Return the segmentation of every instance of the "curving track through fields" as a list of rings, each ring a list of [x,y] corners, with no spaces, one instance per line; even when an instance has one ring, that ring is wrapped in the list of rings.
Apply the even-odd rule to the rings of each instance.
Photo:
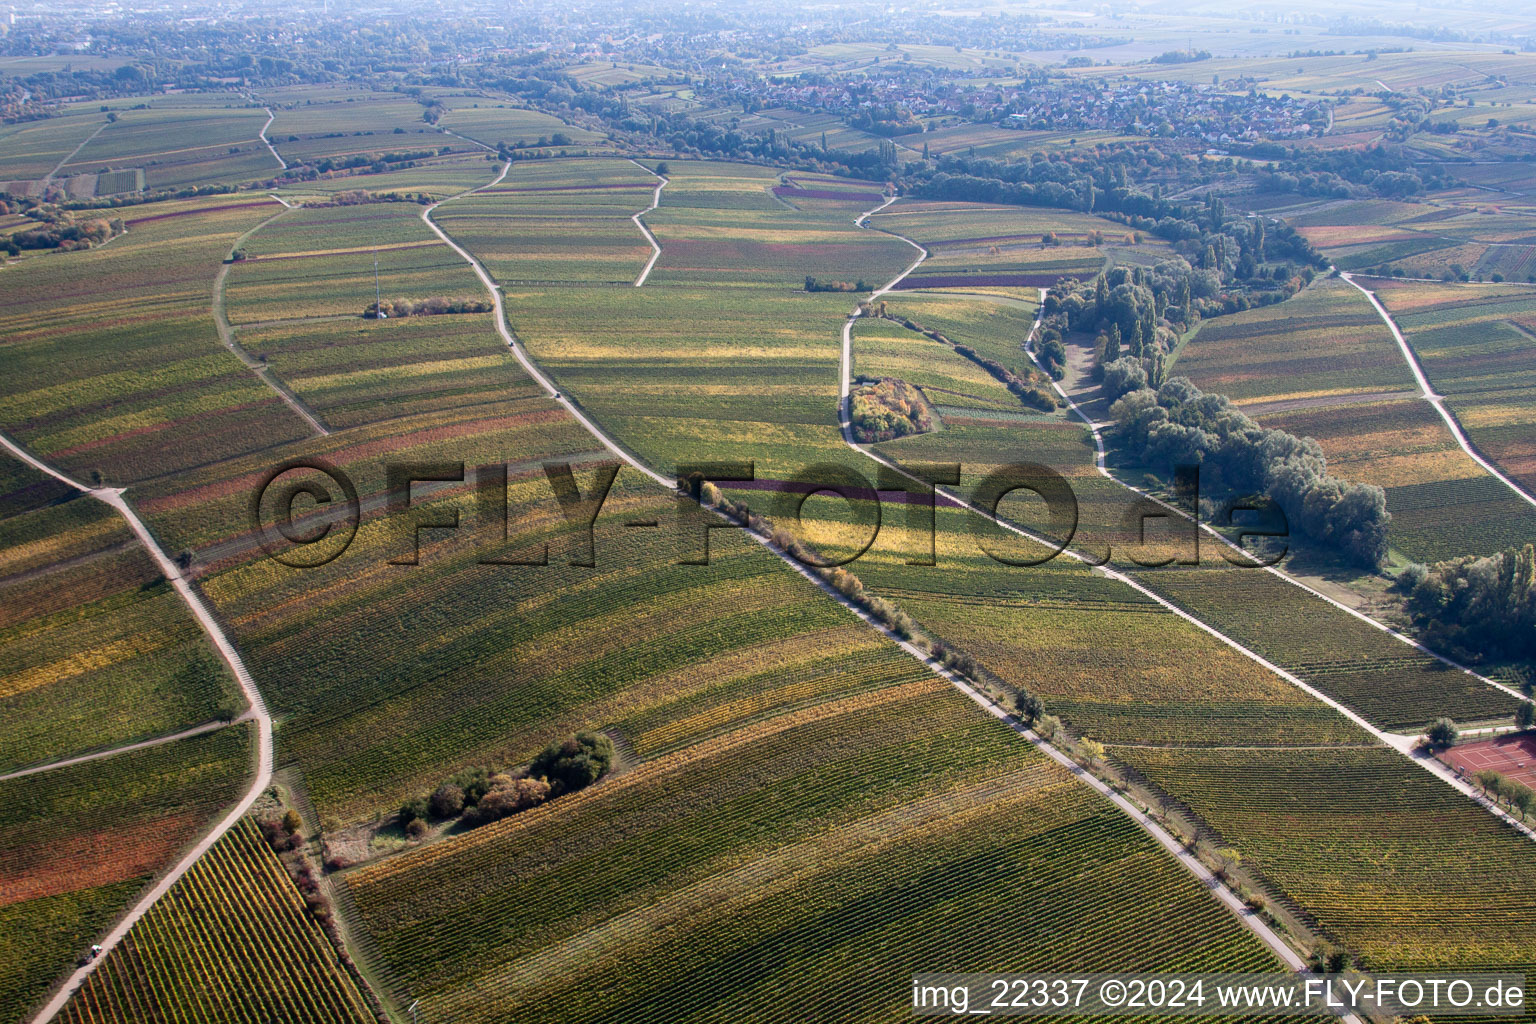
[[[1481,455],[1470,442],[1456,417],[1445,404],[1443,397],[1434,391],[1416,354],[1395,322],[1373,292],[1357,282],[1349,272],[1340,272],[1340,277],[1364,295],[1388,328],[1399,347],[1420,390],[1420,397],[1432,405],[1453,435],[1461,449],[1482,468],[1507,486],[1514,494],[1527,503],[1536,508],[1536,498]]]
[[[1292,970],[1305,973],[1307,966],[1297,953],[1177,839],[1133,804],[1007,711],[917,646],[905,640],[842,595],[805,566],[751,531],[744,532],[832,599],[946,681],[1019,736],[1072,773],[1077,780],[1111,801],[1185,868]],[[505,324],[501,291],[479,260],[460,246],[431,219],[430,214],[441,202],[422,209],[422,220],[469,264],[492,297],[498,332],[531,377],[575,417],[610,452],[668,490],[675,485],[624,448],[582,412],[570,397],[561,394]],[[847,401],[852,322],[859,316],[856,309],[844,324],[841,392],[845,409]],[[891,290],[927,257],[927,251],[905,238],[921,255],[895,278],[872,295],[877,296]],[[506,164],[493,182],[442,200],[448,202],[495,186],[503,180],[511,164]],[[868,216],[896,201],[894,196],[856,220],[860,227]],[[857,446],[845,432],[845,440],[856,450],[880,462],[885,460]],[[1346,1024],[1362,1024],[1354,1014],[1341,1015]],[[1215,632],[1185,613],[1169,608],[1210,632]],[[1140,590],[1141,586],[1114,573],[1107,573]]]
[[[1388,747],[1395,750],[1515,828],[1528,839],[1536,840],[1536,831],[1510,815],[1437,760],[1414,751],[1415,738],[1387,732],[1371,724],[1353,710],[1176,605],[1129,576],[1106,566],[1093,566],[1092,571],[1131,588],[1340,713]],[[1275,566],[1268,566],[1268,572],[1343,611],[1383,631],[1406,644],[1517,698],[1526,699],[1518,691],[1482,676],[1389,627],[1317,591]],[[921,484],[891,461],[853,441],[848,413],[851,355],[851,331],[860,314],[856,307],[843,325],[840,428],[847,446]],[[1102,476],[1188,521],[1187,513],[1114,476],[1108,468],[1101,429],[1053,379],[1053,388],[1090,430],[1096,447],[1096,467]],[[872,298],[890,291],[927,258],[927,251],[915,241],[885,229],[876,229],[906,242],[921,253],[917,260],[888,284],[872,294]],[[1052,547],[1051,541],[999,518],[998,525],[1020,536]],[[1026,354],[1038,368],[1039,364],[1029,346],[1039,328],[1043,312],[1043,301],[1025,343]],[[1198,523],[1200,529],[1235,551],[1247,554],[1208,524]],[[947,490],[946,496],[978,515],[994,517]],[[860,226],[871,215],[891,205],[892,198],[854,220]],[[1087,558],[1065,549],[1064,555],[1082,563]],[[1042,301],[1046,290],[1039,290]]]
[[[272,721],[255,682],[216,618],[122,495],[123,488],[90,488],[38,459],[8,437],[0,433],[0,446],[33,468],[113,507],[124,519],[191,612],[236,679],[248,703],[247,716],[255,720],[258,732],[256,773],[241,800],[149,889],[100,942],[100,955],[76,969],[32,1019],[32,1024],[46,1024],[61,1010],[70,997],[136,923],[218,840],[239,821],[270,783],[273,764]]]

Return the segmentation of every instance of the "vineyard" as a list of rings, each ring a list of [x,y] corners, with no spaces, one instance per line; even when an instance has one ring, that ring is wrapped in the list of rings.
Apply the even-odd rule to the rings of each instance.
[[[1309,287],[1287,302],[1205,322],[1192,340],[1181,349],[1173,372],[1188,376],[1201,389],[1232,397],[1263,426],[1318,440],[1332,473],[1348,481],[1383,486],[1392,518],[1388,542],[1407,560],[1427,562],[1515,543],[1536,528],[1536,514],[1464,454],[1433,408],[1419,398],[1409,366],[1387,328],[1362,294],[1344,282],[1330,279]],[[1461,346],[1467,343],[1464,329],[1447,328]],[[1518,426],[1504,432],[1518,452]],[[1416,296],[1426,285],[1401,286]],[[1428,363],[1425,368],[1437,388],[1442,386]],[[1455,359],[1463,361],[1468,349],[1457,347]],[[1414,328],[1401,323],[1417,346]],[[1437,314],[1428,311],[1414,316],[1429,320]]]
[[[458,242],[481,259],[496,280],[507,285],[553,282],[626,285],[634,281],[653,251],[630,217],[649,206],[657,182],[655,177],[631,162],[613,158],[516,163],[500,184],[451,203],[434,214],[434,220]]]
[[[1397,755],[1384,749],[1327,751],[1207,751],[1116,748],[1114,754],[1197,814],[1255,870],[1351,955],[1381,970],[1410,970],[1434,968],[1532,970],[1535,944],[1536,876],[1528,840]]]
[[[210,338],[209,299],[217,271],[237,236],[283,208],[265,197],[215,197],[129,218],[129,233],[100,250],[74,254],[58,268],[36,259],[7,270],[9,285],[0,301],[0,329],[6,336],[7,387],[0,401],[0,420],[14,438],[84,480],[94,471],[112,483],[127,483],[231,457],[310,435],[308,427],[269,389]]]
[[[1268,573],[1250,570],[1205,568],[1187,571],[1150,571],[1142,574],[1143,582],[1194,614],[1349,707],[1383,729],[1409,732],[1442,715],[1467,722],[1511,715],[1515,699],[1466,673],[1449,667]]]
[[[1531,440],[1531,426],[1536,423],[1536,409],[1528,397],[1534,378],[1530,358],[1536,350],[1536,291],[1528,287],[1501,285],[1458,286],[1373,282],[1422,362],[1426,374],[1480,452],[1527,489],[1536,486],[1536,449]]]
[[[244,727],[231,727],[205,735],[118,755],[109,761],[77,765],[42,774],[0,782],[0,950],[21,952],[0,959],[0,1013],[13,1020],[42,996],[59,975],[127,905],[153,874],[167,866],[239,793],[250,761],[252,738]]]
[[[60,494],[54,482],[6,458],[4,518],[0,518],[0,773],[165,733],[236,713],[233,682],[179,601],[115,514],[101,503]]]
[[[941,682],[923,680],[788,715],[663,758],[541,811],[530,812],[465,839],[345,875],[346,885],[398,983],[434,1020],[648,1020],[684,1011],[690,1019],[774,1019],[782,1010],[780,986],[795,978],[816,996],[805,1012],[865,1019],[899,1013],[902,994],[878,983],[860,952],[877,943],[901,964],[933,963],[946,970],[976,969],[1002,955],[1025,969],[1067,968],[1078,963],[1179,964],[1181,969],[1268,969],[1269,957],[1127,825],[1043,759],[967,709]],[[684,803],[673,792],[681,784],[693,795]]]
[[[1347,151],[1289,191],[1222,187],[1225,176],[1270,176],[1220,137],[1147,122],[1058,130],[999,107],[990,121],[879,100],[887,78],[976,72],[966,102],[1092,82],[1101,64],[1020,62],[1005,47],[804,38],[770,46],[744,28],[717,71],[664,66],[665,34],[619,32],[578,43],[579,12],[554,11],[548,45],[528,47],[525,4],[472,31],[413,20],[403,58],[309,62],[322,31],[386,49],[365,18],[281,37],[294,56],[232,56],[197,84],[132,96],[129,81],[181,77],[188,59],[105,59],[108,35],[49,57],[0,57],[0,103],[38,118],[0,125],[0,240],[65,214],[122,219],[109,240],[0,259],[0,432],[94,497],[0,454],[0,1021],[25,1021],[172,865],[190,865],[103,956],[54,1020],[75,1024],[300,1024],[907,1020],[910,975],[931,971],[1270,971],[1335,949],[1358,968],[1536,968],[1536,859],[1517,830],[1403,755],[1431,721],[1506,727],[1518,700],[1269,572],[1228,568],[1212,539],[1182,565],[1194,527],[1143,500],[1167,483],[1126,460],[1086,335],[1040,317],[1041,287],[1115,267],[1140,267],[1119,297],[1167,311],[1140,270],[1191,280],[1208,318],[1173,340],[1172,369],[1271,427],[1317,439],[1338,478],[1384,487],[1392,516],[1388,568],[1373,575],[1298,553],[1288,565],[1384,621],[1402,621],[1390,574],[1417,562],[1531,542],[1536,512],[1459,450],[1367,296],[1326,271],[1287,300],[1226,315],[1295,260],[1268,261],[1255,211],[1293,224],[1338,266],[1516,278],[1536,261],[1516,178],[1467,162],[1498,198],[1433,185],[1457,133],[1413,141],[1413,160],[1369,147],[1444,82],[1516,74],[1499,117],[1526,110],[1521,55],[1394,53],[1137,63],[1149,110],[1186,81],[1214,108],[1287,90],[1334,113],[1274,152]],[[1476,446],[1518,480],[1535,483],[1536,292],[1521,283],[1429,282],[1360,277],[1379,293]],[[258,490],[292,462],[324,467],[356,488],[356,531],[334,559],[299,570],[276,560]],[[926,433],[855,445],[841,431],[845,344],[850,379],[902,381]],[[1024,161],[1041,188],[964,193],[1044,197],[1054,178],[1080,210],[947,200],[940,174],[1008,177],[993,160]],[[721,481],[721,519],[613,455],[617,448],[667,481],[689,463],[753,464],[753,480]],[[1038,565],[1051,549],[875,463],[960,465],[954,490],[1071,551]],[[1076,513],[1054,519],[1021,482],[1024,465],[1048,466],[1070,486]],[[1039,323],[1064,344],[1066,409],[1025,347]],[[341,520],[340,494],[287,489],[302,528]],[[1040,17],[1009,28],[1074,52],[1094,41]],[[822,578],[787,563],[800,542],[855,562]],[[1458,99],[1439,115],[1477,126],[1496,108]],[[1389,172],[1414,178],[1394,199],[1368,198]],[[851,74],[846,112],[816,106]],[[14,62],[55,70],[11,89]],[[846,496],[811,487],[840,475],[862,483]],[[187,852],[223,820],[234,824],[194,860]],[[211,31],[193,16],[166,49]],[[677,13],[706,42],[711,16]],[[150,558],[136,514],[169,562]]]
[[[306,910],[302,896],[248,817],[209,851],[137,924],[71,999],[59,1019],[70,1024],[112,1024],[151,1020],[172,1024],[223,1021],[262,1024],[276,1020],[298,1024],[373,1024],[374,1016],[325,935]]]

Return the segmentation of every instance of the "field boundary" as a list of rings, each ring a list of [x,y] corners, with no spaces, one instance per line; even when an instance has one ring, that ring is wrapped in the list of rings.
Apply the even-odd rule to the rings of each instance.
[[[214,283],[211,304],[211,311],[221,341],[237,358],[277,395],[320,436],[329,436],[331,432],[311,409],[264,364],[253,357],[236,342],[234,327],[229,322],[225,306],[227,276],[234,263],[226,260],[221,266]],[[237,250],[251,236],[297,207],[273,193],[272,198],[285,208],[236,237],[230,251]]]
[[[80,764],[113,757],[121,754],[162,745],[219,730],[252,719],[250,710],[238,717],[227,721],[220,720],[207,722],[176,733],[159,736],[94,752],[20,769],[0,776],[0,782],[8,781]]]
[[[644,235],[653,248],[653,253],[634,283],[634,288],[642,287],[662,253],[662,247],[649,228],[641,219],[645,214],[653,211],[659,207],[661,199],[661,190],[670,183],[670,179],[646,167],[633,158],[627,158],[633,164],[658,178],[659,182],[656,187],[650,207],[634,214],[631,219]]]
[[[1106,566],[1090,566],[1092,571],[1127,585],[1339,713],[1388,746],[1479,804],[1532,841],[1536,841],[1536,831],[1509,815],[1431,757],[1415,752],[1412,737],[1391,733],[1374,726],[1355,711],[1258,654],[1127,575]],[[854,449],[922,485],[893,462],[853,441],[847,412],[852,325],[862,316],[857,306],[843,324],[843,346],[840,421],[844,442]],[[1096,446],[1096,465],[1102,476],[1188,520],[1188,514],[1114,476],[1105,465],[1106,452],[1099,424],[1093,422],[1052,377],[1053,388],[1090,430]],[[1461,666],[1382,624],[1316,591],[1270,565],[1266,569],[1281,578],[1450,665],[1482,681],[1524,700],[1523,695]],[[1000,517],[994,517],[940,486],[939,491],[961,506],[1025,538],[1053,547],[1049,541]],[[874,229],[904,240],[923,254],[890,284],[871,294],[872,299],[889,290],[927,257],[927,251],[915,241],[885,229]],[[1043,320],[1046,289],[1040,289],[1041,304],[1023,347],[1035,366],[1040,366],[1029,347]],[[1207,524],[1196,524],[1226,546],[1242,551]],[[855,220],[861,227],[866,217],[891,205],[894,197]],[[1076,561],[1087,563],[1086,557],[1064,548],[1063,553]]]

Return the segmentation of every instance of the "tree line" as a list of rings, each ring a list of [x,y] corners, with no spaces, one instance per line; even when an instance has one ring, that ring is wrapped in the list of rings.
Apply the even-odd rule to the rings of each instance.
[[[1264,428],[1232,405],[1226,396],[1204,393],[1185,377],[1175,377],[1153,389],[1138,365],[1125,365],[1124,360],[1106,366],[1105,389],[1114,402],[1111,408],[1117,438],[1136,462],[1167,469],[1180,465],[1201,465],[1203,479],[1234,494],[1261,493],[1280,505],[1292,529],[1339,550],[1355,562],[1375,570],[1387,555],[1387,533],[1390,520],[1383,489],[1376,485],[1351,483],[1330,475],[1322,449],[1312,438],[1300,438],[1283,431]]]

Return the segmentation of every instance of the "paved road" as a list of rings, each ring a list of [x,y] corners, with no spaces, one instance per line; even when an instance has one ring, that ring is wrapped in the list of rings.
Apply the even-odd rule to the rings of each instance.
[[[273,763],[272,722],[258,687],[216,618],[124,498],[122,488],[90,488],[37,459],[6,435],[0,433],[0,446],[37,470],[112,506],[124,519],[178,593],[236,679],[249,704],[247,716],[256,721],[258,732],[256,771],[250,786],[237,804],[151,888],[99,943],[102,954],[76,970],[32,1020],[32,1024],[45,1024],[57,1014],[78,987],[124,937],[134,924],[195,864],[197,860],[240,820],[270,783]]]

